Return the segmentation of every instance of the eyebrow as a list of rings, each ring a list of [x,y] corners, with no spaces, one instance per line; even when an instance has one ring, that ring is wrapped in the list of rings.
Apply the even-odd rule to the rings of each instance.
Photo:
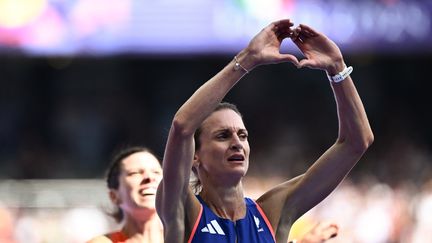
[[[231,130],[233,129],[226,127],[228,128],[222,128],[214,131],[210,134],[215,134],[221,132],[233,131]],[[240,129],[236,129],[236,132],[246,132],[246,133],[248,132],[247,129],[243,128],[238,128]]]
[[[157,168],[150,168],[138,167],[134,167],[132,168],[124,168],[123,171],[127,172],[140,170],[145,171],[158,171],[161,169]]]

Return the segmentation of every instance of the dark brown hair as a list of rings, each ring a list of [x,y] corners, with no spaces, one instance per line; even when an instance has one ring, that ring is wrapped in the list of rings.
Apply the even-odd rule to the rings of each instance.
[[[139,146],[132,147],[127,147],[120,150],[113,157],[106,173],[107,188],[117,190],[119,187],[119,176],[121,172],[121,162],[126,158],[131,155],[135,153],[142,152],[147,152],[153,154],[148,148]],[[121,208],[117,207],[114,212],[108,214],[113,217],[117,222],[121,222],[124,216],[123,212]]]
[[[237,106],[231,103],[226,102],[222,102],[217,105],[217,106],[213,111],[212,113],[222,110],[227,109],[233,110],[235,112],[241,117],[242,117],[242,115],[238,109]],[[199,149],[201,144],[199,139],[200,135],[202,132],[202,125],[195,131],[194,135],[195,145],[195,151]]]
[[[195,167],[192,167],[193,174],[192,172],[189,184],[192,190],[195,194],[198,194],[201,190],[201,184],[196,171]],[[237,106],[231,103],[226,102],[222,102],[217,105],[217,106],[213,111],[212,113],[222,110],[227,109],[233,110],[235,112],[242,118],[242,115],[238,109]],[[195,151],[196,151],[200,148],[201,144],[200,139],[200,135],[202,132],[202,123],[201,126],[196,130],[194,134],[195,146]]]

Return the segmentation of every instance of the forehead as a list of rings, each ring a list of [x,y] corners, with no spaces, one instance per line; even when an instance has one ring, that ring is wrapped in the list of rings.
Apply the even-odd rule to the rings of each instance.
[[[203,122],[202,127],[203,132],[211,132],[222,129],[232,129],[236,130],[241,129],[246,129],[241,116],[234,111],[230,109],[224,109],[212,113],[207,119]]]
[[[148,152],[138,152],[130,155],[124,159],[122,161],[122,168],[126,170],[131,169],[138,169],[136,168],[144,169],[150,169],[148,170],[156,169],[161,169],[160,163],[159,162],[157,158],[152,154]]]

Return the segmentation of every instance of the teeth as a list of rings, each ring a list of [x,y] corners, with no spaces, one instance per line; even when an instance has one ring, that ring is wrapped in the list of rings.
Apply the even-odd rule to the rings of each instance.
[[[143,190],[139,190],[139,194],[144,196],[147,195],[154,195],[156,194],[156,190],[152,189],[141,189]]]

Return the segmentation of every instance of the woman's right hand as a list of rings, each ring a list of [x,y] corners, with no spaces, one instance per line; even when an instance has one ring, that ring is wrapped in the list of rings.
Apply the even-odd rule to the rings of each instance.
[[[293,33],[293,28],[292,30],[293,23],[288,19],[277,21],[272,23],[260,31],[250,42],[247,48],[246,48],[237,55],[239,61],[247,70],[251,70],[257,66],[267,64],[272,64],[284,62],[291,62],[297,66],[298,66],[298,59],[294,55],[290,54],[280,54],[280,48],[282,43],[284,39],[290,37]]]
[[[300,243],[321,243],[326,241],[337,236],[339,228],[338,228],[337,224],[332,223],[320,222],[312,228],[309,232],[304,235],[302,239],[297,242]]]

